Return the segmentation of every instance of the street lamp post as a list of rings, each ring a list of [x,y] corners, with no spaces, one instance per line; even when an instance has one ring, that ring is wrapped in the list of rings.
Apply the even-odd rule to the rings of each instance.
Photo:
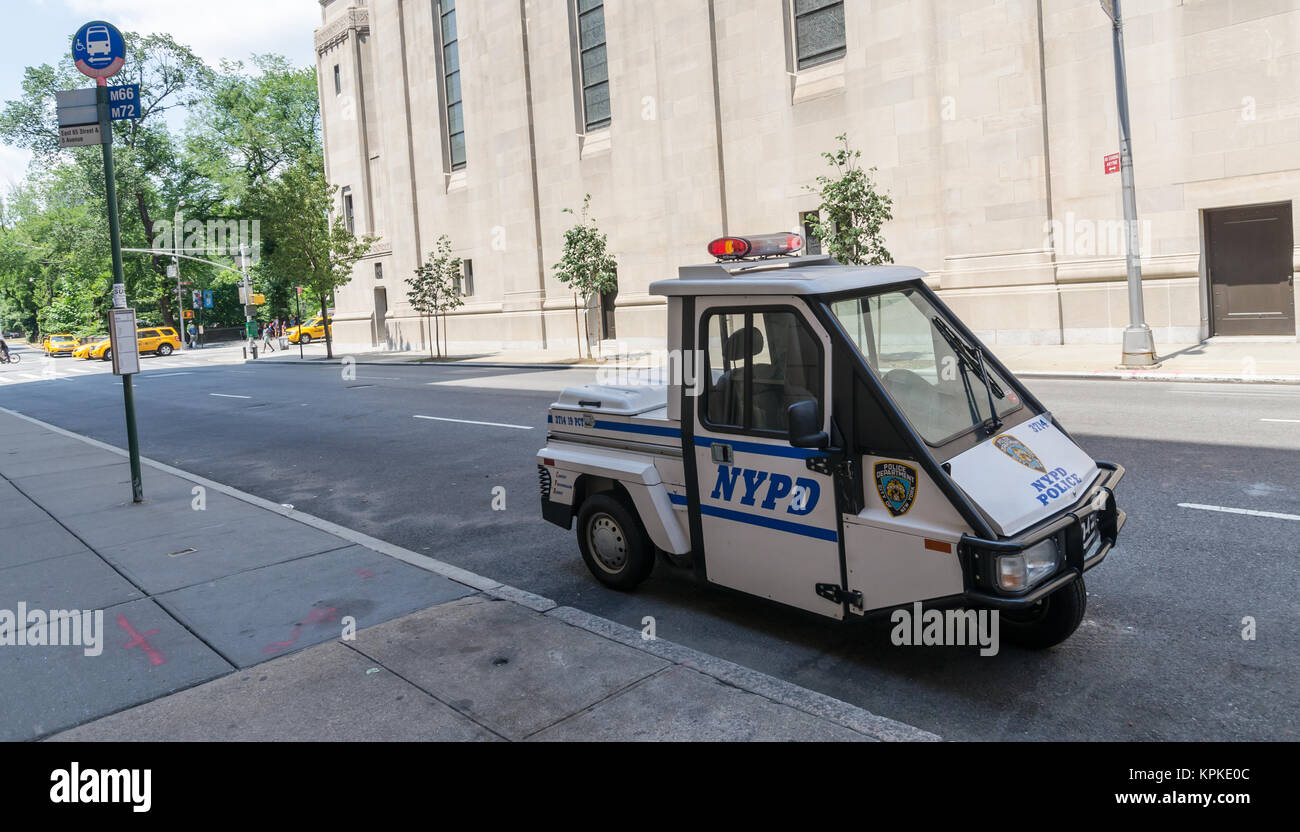
[[[1126,247],[1126,266],[1129,302],[1130,322],[1123,335],[1122,358],[1121,368],[1159,366],[1155,350],[1153,335],[1145,320],[1141,280],[1140,245],[1131,150],[1131,138],[1120,0],[1100,0],[1103,9],[1112,20],[1114,65],[1120,146],[1120,162]]]
[[[173,263],[176,273],[176,281],[178,326],[180,331],[188,336],[187,329],[184,322],[184,306],[182,285],[179,267],[179,251],[183,225],[183,214],[181,210],[185,204],[183,199],[178,202],[176,213],[173,218]],[[195,346],[192,338],[186,338],[191,350]]]

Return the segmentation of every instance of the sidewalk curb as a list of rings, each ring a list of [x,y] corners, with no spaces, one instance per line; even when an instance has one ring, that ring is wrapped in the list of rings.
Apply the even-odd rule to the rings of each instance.
[[[142,456],[142,464],[267,510],[483,592],[489,596],[508,601],[637,650],[695,670],[734,687],[863,734],[878,741],[941,741],[942,737],[913,726],[871,713],[867,710],[694,649],[663,640],[645,641],[638,630],[531,593],[334,523]],[[107,443],[81,435],[2,406],[0,411],[51,431],[126,458],[129,452]]]

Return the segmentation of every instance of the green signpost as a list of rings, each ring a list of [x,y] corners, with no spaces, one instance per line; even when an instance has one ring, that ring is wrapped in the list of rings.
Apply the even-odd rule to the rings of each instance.
[[[106,79],[120,71],[125,61],[125,43],[118,29],[104,21],[93,21],[82,26],[74,37],[73,58],[79,72],[96,79],[95,99],[99,142],[101,146],[105,176],[113,277],[113,308],[126,310],[125,287],[122,264],[119,217],[116,195],[112,143],[110,95]],[[118,343],[125,340],[134,348],[135,337],[134,324],[127,325],[131,332],[118,332],[117,318],[111,317],[110,336],[113,340],[114,366],[122,378],[133,500],[136,504],[143,501],[142,477],[132,384],[133,374],[138,371],[138,361],[124,363],[119,360],[128,352],[128,343]],[[85,130],[86,125],[70,124],[66,147],[93,143],[94,132]],[[64,146],[64,121],[78,122],[70,109],[69,119],[60,118],[61,146]],[[138,100],[138,90],[133,90],[130,98]]]

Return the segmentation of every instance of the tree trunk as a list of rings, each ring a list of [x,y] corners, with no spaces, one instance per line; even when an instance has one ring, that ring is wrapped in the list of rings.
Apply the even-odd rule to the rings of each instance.
[[[326,295],[322,293],[321,298],[321,314],[324,324],[327,353],[327,360],[332,360],[333,356],[332,349],[332,333],[331,320],[328,314],[327,308]]]
[[[426,331],[431,334],[432,332],[432,317],[426,314]],[[430,359],[434,360],[434,346],[431,339],[429,339],[428,344]]]

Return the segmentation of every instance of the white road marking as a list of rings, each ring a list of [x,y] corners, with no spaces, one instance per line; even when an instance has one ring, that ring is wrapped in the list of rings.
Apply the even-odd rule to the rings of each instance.
[[[527,426],[511,424],[482,421],[469,420],[414,414],[414,418],[420,419],[491,426],[515,429],[532,430],[533,426]]]
[[[1300,521],[1300,515],[1281,513],[1229,507],[1186,503],[1179,503],[1178,506],[1184,508],[1263,517],[1296,521]]]
[[[18,373],[23,377],[34,380],[41,380],[44,377],[28,373]]]
[[[1290,419],[1268,418],[1262,418],[1259,420],[1265,422],[1288,423],[1300,423],[1300,419]]]
[[[358,376],[357,379],[368,379],[391,380],[402,380],[397,377],[367,376]]]
[[[152,378],[161,378],[193,374],[190,372],[171,372],[169,373],[163,373],[159,374],[151,373],[141,377]]]
[[[1297,393],[1290,391],[1275,391],[1271,392],[1259,391],[1230,390],[1222,391],[1199,390],[1171,390],[1172,393],[1184,395],[1242,396],[1255,397],[1288,398],[1295,397]]]
[[[216,397],[222,397],[242,399],[251,399],[251,396],[230,394],[211,393],[208,395]]]

